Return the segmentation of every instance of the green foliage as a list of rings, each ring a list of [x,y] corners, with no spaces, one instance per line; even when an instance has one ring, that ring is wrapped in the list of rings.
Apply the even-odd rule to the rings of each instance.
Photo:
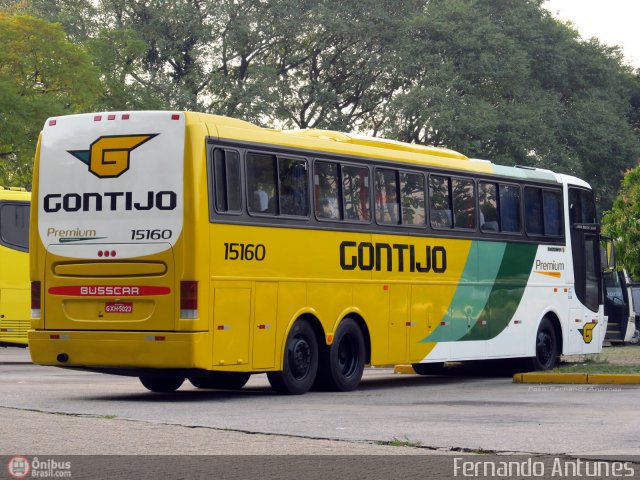
[[[544,9],[544,0],[100,0],[0,0],[0,6],[59,22],[77,50],[87,49],[101,84],[93,107],[108,110],[151,109],[186,109],[226,115],[269,126],[357,131],[405,141],[448,147],[474,157],[487,158],[499,164],[535,166],[582,177],[595,187],[601,207],[611,206],[623,172],[634,165],[640,155],[640,74],[623,65],[620,52],[595,40],[582,40],[571,26],[556,20]],[[78,83],[78,93],[93,84]],[[6,95],[6,85],[0,84],[0,96]]]
[[[603,220],[603,232],[615,240],[616,257],[619,268],[625,268],[636,279],[640,279],[640,166],[626,172],[622,181],[620,190],[611,210],[605,213]]]
[[[87,55],[82,48],[67,41],[61,27],[41,19],[20,15],[10,15],[0,11],[0,184],[19,186],[30,185],[32,160],[39,131],[47,117],[71,113],[89,108],[97,94],[99,86],[96,74]]]

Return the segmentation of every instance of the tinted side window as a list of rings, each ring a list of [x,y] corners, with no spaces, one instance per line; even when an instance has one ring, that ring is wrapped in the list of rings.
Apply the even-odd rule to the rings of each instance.
[[[338,163],[333,163],[316,161],[314,164],[314,187],[315,211],[318,218],[324,219],[341,220],[341,205],[340,182]]]
[[[453,209],[454,227],[464,229],[475,229],[476,225],[475,192],[475,185],[473,181],[461,179],[452,179],[453,205]]]
[[[307,161],[298,159],[278,158],[279,186],[280,192],[279,199],[280,215],[304,216],[308,216],[309,211],[308,200],[308,176]]]
[[[376,169],[375,174],[375,190],[376,222],[383,224],[400,224],[399,211],[399,202],[398,202],[396,170]]]
[[[425,180],[423,175],[419,174],[400,172],[400,191],[402,210],[402,224],[418,226],[424,226],[426,222],[425,193]]]
[[[506,232],[521,232],[520,197],[520,188],[515,185],[507,185],[499,184],[500,217],[501,231]]]
[[[543,205],[544,225],[545,235],[556,236],[562,235],[562,194],[559,192],[543,191]]]
[[[0,203],[0,239],[1,243],[11,248],[17,249],[25,251],[28,250],[29,236],[29,206],[24,204]]]
[[[498,205],[497,185],[492,183],[479,182],[479,189],[480,221],[480,227],[483,232],[500,232]]]
[[[449,177],[430,175],[429,180],[430,216],[432,228],[452,228],[452,218],[450,188],[450,181]]]
[[[369,190],[370,186],[369,177],[369,170],[367,167],[355,166],[342,166],[342,177],[343,199],[344,219],[358,221],[370,221],[370,209]]]
[[[250,213],[262,213],[275,215],[277,210],[276,189],[277,182],[276,171],[276,157],[272,155],[249,153],[246,160],[247,174],[247,183],[248,209]]]
[[[573,188],[569,189],[569,190],[569,211],[571,224],[576,223],[596,223],[595,205],[592,191]]]
[[[544,235],[543,218],[542,190],[538,188],[525,187],[525,227],[527,234],[534,235]]]
[[[215,207],[218,212],[240,212],[242,208],[241,195],[240,170],[240,160],[238,152],[230,150],[215,149],[214,154],[214,170],[215,192]]]

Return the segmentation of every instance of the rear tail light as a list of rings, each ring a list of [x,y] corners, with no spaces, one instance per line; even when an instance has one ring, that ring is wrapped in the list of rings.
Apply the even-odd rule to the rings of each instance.
[[[41,318],[41,281],[32,281],[31,284],[31,318]]]
[[[194,319],[198,318],[197,307],[197,281],[181,281],[180,286],[180,318],[187,319]]]

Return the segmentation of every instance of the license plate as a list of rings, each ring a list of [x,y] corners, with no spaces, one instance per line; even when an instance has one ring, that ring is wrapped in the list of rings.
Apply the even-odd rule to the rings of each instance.
[[[133,306],[131,302],[105,302],[105,312],[110,313],[132,313]]]

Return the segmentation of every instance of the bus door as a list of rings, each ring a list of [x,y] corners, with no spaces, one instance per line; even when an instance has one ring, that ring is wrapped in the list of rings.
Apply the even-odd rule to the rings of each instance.
[[[625,335],[629,321],[629,302],[628,295],[622,272],[616,271],[609,271],[604,273],[604,309],[608,319],[606,335],[607,340],[613,342],[621,342],[625,340]]]
[[[602,272],[600,263],[600,249],[599,228],[596,222],[595,204],[592,192],[586,189],[569,188],[569,215],[574,277],[574,290],[577,298],[583,306],[581,319],[575,313],[571,315],[572,329],[581,335],[580,343],[583,352],[588,353],[600,343],[594,340],[594,331],[597,327],[599,306],[602,302]]]

